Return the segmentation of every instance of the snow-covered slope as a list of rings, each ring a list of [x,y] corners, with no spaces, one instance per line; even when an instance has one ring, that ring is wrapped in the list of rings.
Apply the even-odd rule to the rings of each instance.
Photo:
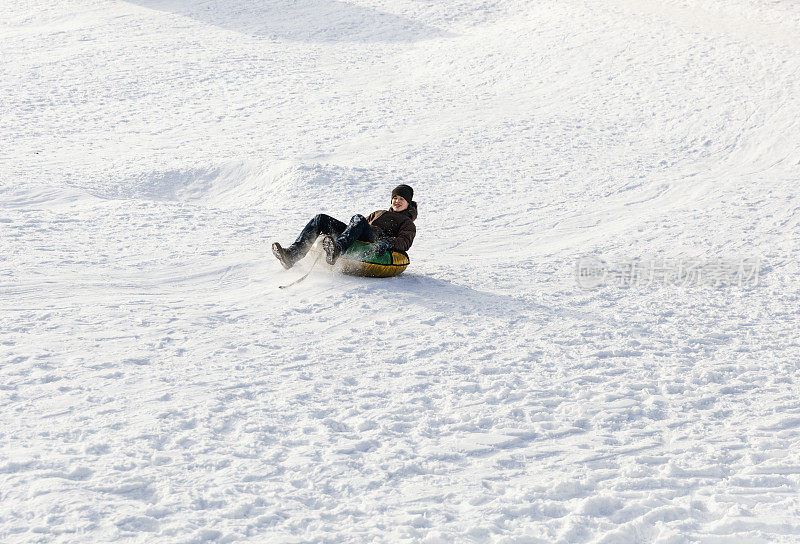
[[[97,542],[797,542],[800,538],[800,268],[800,120],[800,5],[791,0],[346,1],[320,0],[249,2],[244,0],[6,1],[0,31],[0,542]],[[410,269],[399,278],[372,281],[318,272],[291,290],[276,289],[302,274],[309,262],[285,272],[268,251],[272,241],[291,242],[307,220],[320,211],[344,219],[388,206],[388,192],[400,182],[413,185],[420,210]],[[759,275],[742,285],[657,281],[584,290],[575,281],[576,262],[584,255],[645,263],[760,259]]]

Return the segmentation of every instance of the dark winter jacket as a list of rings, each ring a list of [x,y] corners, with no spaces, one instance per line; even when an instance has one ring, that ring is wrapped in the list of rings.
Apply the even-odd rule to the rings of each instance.
[[[416,228],[414,222],[417,217],[417,205],[415,201],[411,201],[406,209],[401,212],[396,212],[389,210],[379,210],[372,213],[367,217],[368,221],[377,232],[378,238],[388,238],[391,243],[391,247],[396,250],[407,251],[412,245],[416,232]]]

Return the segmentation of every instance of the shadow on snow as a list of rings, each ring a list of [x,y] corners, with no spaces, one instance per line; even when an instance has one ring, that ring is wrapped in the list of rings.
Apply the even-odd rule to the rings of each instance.
[[[126,0],[130,3],[152,9],[176,14],[225,29],[257,37],[270,37],[292,41],[311,42],[411,42],[449,36],[446,32],[401,16],[336,0],[278,0],[266,2],[239,0]]]
[[[523,325],[533,320],[568,319],[580,322],[594,322],[597,318],[591,314],[567,310],[563,308],[551,308],[522,297],[477,290],[471,287],[444,280],[411,273],[406,273],[396,278],[382,279],[361,278],[357,280],[364,283],[363,289],[376,296],[396,297],[401,296],[404,306],[416,306],[426,308],[438,314],[445,314],[450,318],[482,316],[488,318],[505,320],[510,325]]]

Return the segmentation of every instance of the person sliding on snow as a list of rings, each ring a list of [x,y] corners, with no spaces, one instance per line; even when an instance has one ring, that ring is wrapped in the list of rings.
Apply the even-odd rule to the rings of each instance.
[[[417,216],[417,204],[413,200],[413,190],[409,185],[401,184],[392,191],[391,205],[389,210],[379,210],[372,213],[367,217],[356,215],[351,218],[349,225],[325,214],[316,215],[304,228],[294,243],[285,249],[277,242],[272,244],[272,252],[287,270],[305,256],[319,235],[325,235],[322,243],[326,256],[326,261],[331,265],[335,263],[341,253],[345,251],[357,240],[365,242],[375,243],[375,254],[380,254],[391,249],[402,251],[407,251],[411,246],[416,233],[414,222]]]

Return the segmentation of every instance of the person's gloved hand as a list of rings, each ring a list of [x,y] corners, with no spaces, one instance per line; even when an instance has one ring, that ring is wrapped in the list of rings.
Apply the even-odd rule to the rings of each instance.
[[[390,240],[386,239],[381,239],[375,244],[374,251],[374,255],[380,255],[387,251],[391,248],[391,244]]]

